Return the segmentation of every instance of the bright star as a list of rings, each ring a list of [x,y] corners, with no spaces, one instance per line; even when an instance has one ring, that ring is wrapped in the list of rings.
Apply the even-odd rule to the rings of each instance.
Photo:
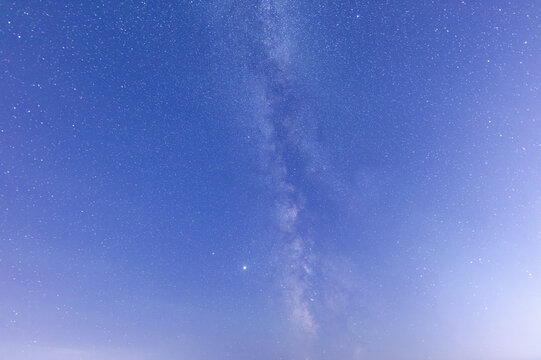
[[[247,270],[247,266],[245,264],[242,268],[243,270]]]

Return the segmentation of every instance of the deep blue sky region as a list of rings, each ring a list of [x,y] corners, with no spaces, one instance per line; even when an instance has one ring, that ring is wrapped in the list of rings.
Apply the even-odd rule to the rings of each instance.
[[[207,360],[211,359],[412,360],[540,360],[541,352],[541,2],[531,0],[505,1],[327,1],[271,0],[243,1],[0,1],[0,358],[14,360]]]

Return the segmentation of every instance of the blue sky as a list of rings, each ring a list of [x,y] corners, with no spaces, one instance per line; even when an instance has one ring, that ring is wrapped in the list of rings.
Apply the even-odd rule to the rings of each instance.
[[[106,2],[0,2],[0,357],[17,360],[270,359],[541,359],[541,105],[541,5],[534,1],[327,1],[263,0],[259,1]]]

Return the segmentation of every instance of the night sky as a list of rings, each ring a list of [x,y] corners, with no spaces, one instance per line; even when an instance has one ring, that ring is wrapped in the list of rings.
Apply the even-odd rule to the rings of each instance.
[[[222,1],[0,1],[0,358],[12,360],[398,360],[541,360],[541,2],[535,0],[361,1],[240,0]]]

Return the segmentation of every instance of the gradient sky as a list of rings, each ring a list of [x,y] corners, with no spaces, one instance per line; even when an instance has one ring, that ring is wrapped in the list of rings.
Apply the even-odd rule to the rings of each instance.
[[[174,360],[253,359],[371,360],[418,359],[453,360],[541,360],[541,1],[512,1],[330,1],[267,0],[247,1],[0,1],[0,358],[14,360]]]

